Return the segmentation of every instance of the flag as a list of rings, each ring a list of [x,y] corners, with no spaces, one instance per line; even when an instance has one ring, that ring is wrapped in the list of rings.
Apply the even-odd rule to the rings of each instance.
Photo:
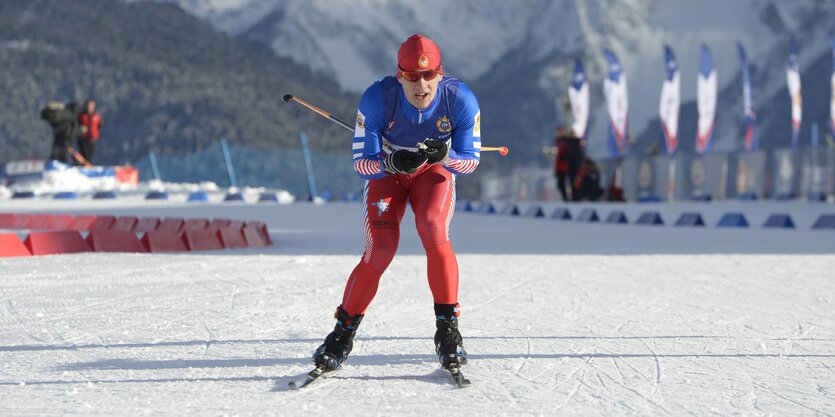
[[[798,59],[798,50],[796,41],[792,37],[789,47],[789,56],[787,66],[787,85],[791,101],[791,124],[792,128],[791,147],[796,148],[799,142],[799,135],[801,126],[802,114],[802,104],[801,83]]]
[[[680,105],[680,73],[678,65],[673,52],[669,46],[665,46],[665,77],[662,87],[659,106],[659,117],[664,137],[664,141],[663,145],[668,155],[673,155],[677,148],[678,125]]]
[[[618,60],[614,53],[609,50],[604,50],[604,54],[607,61],[607,77],[604,82],[604,95],[606,100],[609,118],[609,146],[610,154],[615,157],[624,155],[627,138],[627,125],[628,107],[627,84],[626,77]]]
[[[572,130],[577,137],[581,139],[585,138],[587,132],[589,113],[589,88],[587,79],[581,62],[578,58],[575,63],[574,73],[569,88],[569,95],[573,116]]]
[[[759,145],[755,130],[756,118],[756,114],[753,107],[753,96],[749,65],[746,53],[744,47],[741,43],[737,43],[741,66],[743,94],[743,106],[745,127],[744,146],[746,151],[758,150]]]
[[[701,48],[700,64],[697,85],[698,122],[696,144],[696,152],[702,154],[710,151],[712,144],[711,142],[714,129],[718,90],[717,75],[709,48],[703,44]]]

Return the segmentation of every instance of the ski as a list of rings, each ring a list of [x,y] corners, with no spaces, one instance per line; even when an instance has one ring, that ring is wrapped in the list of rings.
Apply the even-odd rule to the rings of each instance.
[[[322,367],[317,367],[305,374],[303,374],[295,378],[288,383],[290,389],[297,390],[301,389],[309,385],[323,377],[327,377],[327,376],[335,371],[329,371]]]
[[[454,363],[449,365],[446,369],[450,374],[455,384],[458,388],[463,388],[467,387],[471,385],[471,381],[465,377],[461,371],[460,366],[456,363]]]

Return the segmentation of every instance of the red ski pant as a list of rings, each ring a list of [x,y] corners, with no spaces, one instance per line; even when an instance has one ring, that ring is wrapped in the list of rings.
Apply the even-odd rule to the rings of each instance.
[[[449,239],[449,227],[455,204],[455,186],[453,174],[437,164],[423,165],[416,173],[410,175],[398,174],[368,181],[364,195],[366,246],[362,259],[352,272],[345,288],[341,306],[351,315],[364,314],[377,291],[380,278],[394,257],[399,242],[401,221],[408,201],[415,215],[416,227],[427,256],[428,280],[435,304],[456,304],[458,296],[458,267],[456,257]]]

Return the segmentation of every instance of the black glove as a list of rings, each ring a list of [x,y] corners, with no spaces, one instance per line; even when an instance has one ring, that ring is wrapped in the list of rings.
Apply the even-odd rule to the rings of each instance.
[[[426,154],[428,163],[442,163],[446,161],[449,155],[449,149],[447,144],[443,141],[431,139],[425,139],[423,142],[418,144],[418,148],[424,153]]]
[[[396,173],[407,174],[412,174],[421,166],[427,162],[427,157],[425,153],[421,152],[415,152],[401,149],[396,151],[385,158],[384,163],[385,171],[392,174]]]

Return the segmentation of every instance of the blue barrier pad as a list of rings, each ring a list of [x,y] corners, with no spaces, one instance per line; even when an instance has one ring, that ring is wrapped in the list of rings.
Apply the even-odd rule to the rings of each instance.
[[[762,227],[771,228],[795,228],[794,223],[791,218],[788,214],[771,214],[768,218]]]
[[[675,224],[677,226],[706,226],[700,214],[691,212],[686,212],[681,215]]]
[[[545,216],[543,209],[539,206],[535,205],[530,207],[525,211],[523,217],[531,217],[540,218]]]
[[[191,192],[188,196],[187,201],[190,202],[208,202],[208,196],[205,192],[201,191],[194,191],[196,192]]]
[[[722,216],[716,227],[748,227],[748,223],[745,217],[742,213],[727,213]]]
[[[23,199],[34,198],[35,196],[34,192],[32,191],[17,191],[15,192],[14,192],[11,198],[16,199]]]
[[[496,212],[495,206],[492,203],[488,202],[483,202],[478,208],[475,212],[482,214],[495,214]]]
[[[636,224],[651,225],[664,225],[663,220],[658,212],[651,211],[642,213],[636,222]]]
[[[758,198],[757,194],[752,192],[747,192],[749,193],[743,193],[738,195],[738,199],[744,201],[754,201],[758,200]]]
[[[93,194],[93,199],[113,199],[117,198],[116,193],[113,191],[98,191]]]
[[[154,190],[149,192],[148,192],[145,197],[146,200],[168,200],[168,193],[164,191]]]
[[[519,216],[520,212],[517,205],[513,203],[509,203],[501,210],[500,214],[504,215]]]
[[[243,202],[244,200],[243,195],[240,193],[228,193],[224,198],[225,203],[226,202]]]
[[[585,208],[587,209],[583,209],[577,218],[577,221],[586,222],[598,222],[599,218],[595,210],[590,208]]]
[[[273,202],[277,203],[278,202],[278,198],[276,194],[277,193],[269,192],[264,192],[259,195],[259,197],[258,201],[264,203]],[[344,200],[347,201],[352,201],[350,200]]]
[[[812,226],[813,229],[835,229],[835,214],[831,214],[827,215],[821,215]]]
[[[570,211],[566,208],[557,208],[552,214],[550,217],[553,219],[564,220],[571,220],[572,218]]]
[[[53,195],[53,199],[73,199],[73,200],[78,198],[78,194],[76,192],[70,191],[67,191],[63,192],[58,192]]]
[[[628,222],[627,218],[624,212],[619,210],[611,212],[608,216],[605,222],[608,223],[623,224],[627,224]]]

